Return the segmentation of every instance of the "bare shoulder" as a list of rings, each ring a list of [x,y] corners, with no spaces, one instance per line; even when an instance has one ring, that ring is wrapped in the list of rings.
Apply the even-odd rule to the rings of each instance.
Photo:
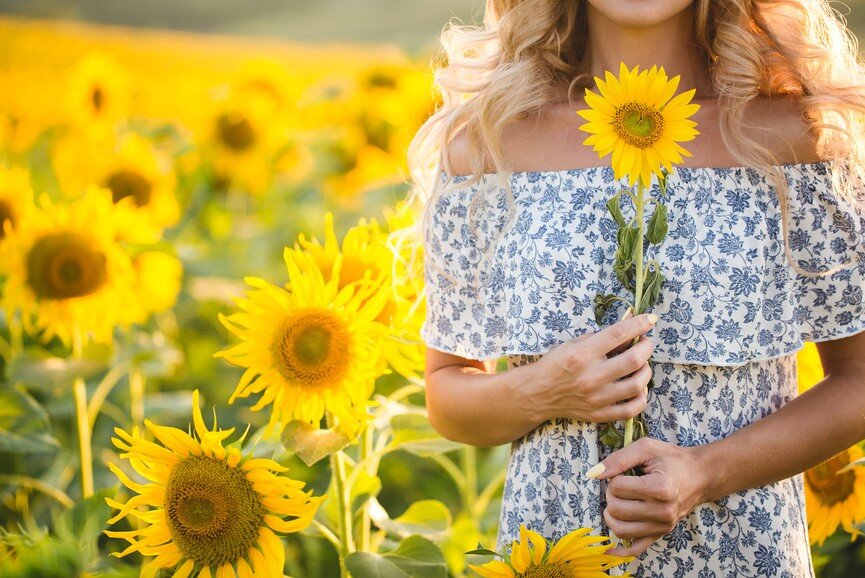
[[[579,104],[552,103],[521,118],[510,120],[502,132],[500,145],[504,164],[512,171],[553,171],[597,164],[597,156],[591,148],[581,143],[587,135],[579,129],[582,119],[576,114]],[[458,175],[472,174],[471,152],[466,134],[461,130],[453,138],[447,148],[451,174]],[[484,169],[487,173],[496,170],[488,159]]]
[[[472,173],[470,161],[470,150],[467,136],[464,130],[457,133],[447,146],[447,151],[443,151],[443,158],[446,152],[449,163],[449,170],[445,169],[444,164],[442,166],[448,174],[457,175],[467,175]]]
[[[781,163],[810,163],[822,160],[816,152],[816,142],[817,132],[806,115],[800,100],[796,97],[777,96],[773,97],[759,97],[752,100],[746,110],[745,119],[747,124],[755,130],[757,138],[762,137],[761,143],[769,147]]]

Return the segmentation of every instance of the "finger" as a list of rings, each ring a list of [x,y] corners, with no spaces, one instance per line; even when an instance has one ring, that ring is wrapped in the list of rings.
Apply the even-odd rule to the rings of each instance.
[[[630,469],[644,464],[658,453],[660,441],[649,438],[640,438],[634,442],[614,452],[587,472],[586,476],[601,479],[606,479],[621,474]]]
[[[624,545],[620,545],[605,551],[606,554],[618,556],[638,556],[644,552],[657,540],[661,538],[663,534],[660,535],[644,537],[633,541],[630,547],[625,547]]]
[[[646,481],[646,479],[649,474],[640,476],[617,475],[608,480],[607,492],[611,495],[617,498],[631,500],[658,500],[654,496],[651,487],[651,483]]]
[[[636,344],[619,354],[609,358],[601,364],[599,372],[599,377],[610,381],[628,376],[638,370],[645,364],[652,354],[654,346],[653,342],[645,336],[641,336]]]
[[[658,318],[653,314],[642,314],[635,317],[628,318],[609,326],[594,334],[599,346],[605,354],[616,347],[631,341],[652,329]]]
[[[603,515],[604,521],[609,528],[613,531],[618,538],[635,540],[651,536],[664,536],[669,530],[669,524],[655,521],[627,521],[619,520],[611,515],[608,510],[605,510]]]
[[[596,411],[593,417],[595,422],[600,423],[607,423],[632,418],[644,411],[647,406],[647,392],[645,388],[635,397],[625,402],[621,403],[607,405]]]
[[[632,343],[631,340],[616,347],[612,350],[610,352],[611,355],[619,353],[623,351],[629,347]],[[633,317],[633,307],[629,307],[625,313],[619,321],[623,321],[628,318]]]
[[[606,508],[609,512],[611,517],[617,520],[628,522],[661,522],[665,521],[665,511],[661,502],[651,501],[645,501],[637,499],[624,499],[610,495],[608,489],[607,496],[607,504]]]
[[[642,367],[633,374],[623,379],[614,381],[604,386],[598,396],[599,403],[603,405],[610,405],[637,397],[644,393],[652,376],[652,369],[648,363],[644,363]]]

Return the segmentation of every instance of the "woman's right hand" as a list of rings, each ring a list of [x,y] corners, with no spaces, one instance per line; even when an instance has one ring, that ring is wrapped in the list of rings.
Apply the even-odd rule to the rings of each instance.
[[[554,347],[537,361],[536,378],[528,386],[529,393],[527,401],[532,403],[541,423],[549,419],[561,418],[602,423],[622,420],[636,416],[647,406],[647,386],[653,373],[647,362],[653,351],[653,344],[644,334],[652,328],[658,318],[651,313],[626,318],[597,332],[583,334],[577,338]],[[637,336],[640,340],[632,346],[627,347]]]

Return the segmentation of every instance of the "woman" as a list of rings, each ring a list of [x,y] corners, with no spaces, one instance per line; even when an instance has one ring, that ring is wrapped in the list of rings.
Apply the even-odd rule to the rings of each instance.
[[[420,233],[425,246],[427,317],[421,332],[427,344],[427,403],[431,424],[445,437],[480,447],[512,443],[502,505],[497,549],[507,548],[522,523],[554,540],[582,525],[626,539],[609,553],[637,556],[626,568],[637,576],[813,576],[804,506],[802,472],[865,438],[865,227],[861,206],[865,96],[863,73],[848,32],[824,0],[759,1],[755,0],[488,0],[483,27],[450,26],[442,37],[447,59],[435,75],[445,103],[417,134],[410,150],[415,200],[425,203]],[[598,325],[591,298],[598,292],[620,292],[612,268],[615,238],[603,203],[621,187],[586,145],[576,111],[587,107],[578,95],[606,70],[616,73],[620,64],[663,67],[671,75],[681,75],[680,90],[696,88],[698,138],[687,144],[692,156],[668,178],[669,235],[653,254],[668,274],[654,313],[621,320],[624,305]],[[625,419],[644,411],[649,436],[613,453],[598,439],[599,424]],[[826,379],[797,398],[795,353],[805,341],[817,341]],[[496,374],[495,359],[506,356],[508,370]],[[639,465],[645,475],[627,476],[622,473]]]

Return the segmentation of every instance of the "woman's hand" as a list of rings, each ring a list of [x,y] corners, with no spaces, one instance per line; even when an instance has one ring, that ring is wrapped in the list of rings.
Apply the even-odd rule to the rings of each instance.
[[[525,388],[526,402],[533,409],[539,423],[550,419],[563,417],[575,420],[601,423],[622,420],[638,415],[647,405],[647,385],[652,375],[648,361],[654,346],[644,334],[652,328],[658,317],[652,314],[642,314],[624,319],[597,332],[584,334],[575,339],[553,348],[538,361],[536,378]],[[632,346],[627,347],[637,336],[640,340]]]
[[[603,514],[605,522],[617,537],[632,539],[631,547],[618,546],[606,552],[621,556],[642,554],[656,540],[673,530],[679,520],[688,515],[705,500],[706,483],[710,474],[708,467],[701,459],[700,446],[684,447],[649,438],[641,438],[624,448],[614,452],[595,467],[604,470],[594,478],[610,480],[606,491],[607,506]],[[640,466],[645,475],[635,476],[623,475],[630,469]]]

